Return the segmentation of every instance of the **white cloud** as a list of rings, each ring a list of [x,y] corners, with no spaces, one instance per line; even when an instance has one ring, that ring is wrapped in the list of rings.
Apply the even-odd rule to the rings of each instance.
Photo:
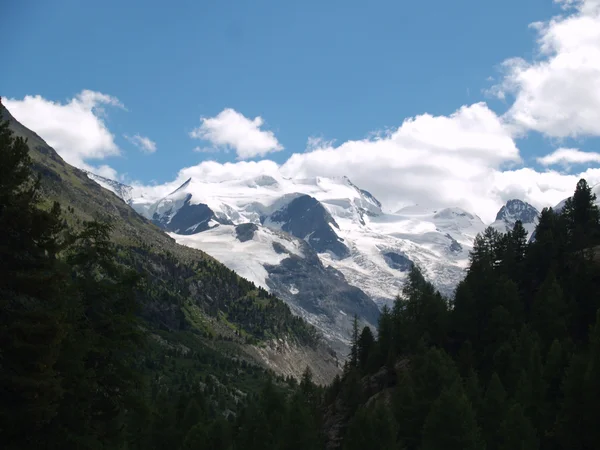
[[[213,182],[279,173],[288,177],[333,176],[347,176],[360,187],[368,190],[380,199],[390,211],[403,204],[415,202],[437,206],[457,205],[478,213],[487,218],[493,218],[503,201],[501,192],[496,192],[490,182],[498,171],[507,165],[520,163],[519,152],[510,134],[498,116],[482,102],[460,108],[451,116],[434,116],[427,114],[408,119],[397,129],[383,133],[374,133],[369,137],[359,141],[346,141],[335,147],[331,141],[309,138],[307,152],[294,154],[281,166],[270,160],[230,162],[222,164],[210,160],[181,170],[176,180],[163,188],[165,192],[191,177]]]
[[[434,116],[427,114],[408,119],[396,130],[385,135],[359,141],[347,141],[336,147],[328,146],[305,153],[293,155],[280,169],[288,176],[347,176],[356,184],[377,196],[392,211],[407,203],[429,204],[434,206],[457,205],[488,217],[496,213],[499,202],[498,196],[493,198],[489,196],[491,187],[488,182],[495,172],[506,165],[520,162],[519,152],[512,138],[498,116],[483,103],[478,103],[468,106],[464,106],[450,116]]]
[[[592,152],[585,152],[572,148],[560,148],[553,152],[537,159],[539,163],[545,166],[559,165],[567,166],[575,164],[600,163],[600,153]]]
[[[312,151],[321,148],[332,147],[336,140],[327,140],[322,137],[318,137],[312,136],[307,139],[306,151]]]
[[[152,153],[156,152],[157,148],[156,143],[149,138],[138,134],[133,135],[135,136],[124,135],[125,138],[130,142],[141,150],[146,153]]]
[[[250,119],[231,108],[226,108],[213,118],[201,118],[201,125],[190,133],[190,137],[209,141],[217,148],[231,148],[236,151],[238,159],[247,159],[257,157],[262,157],[269,153],[282,150],[283,146],[278,141],[273,132],[260,129],[264,123],[260,116]]]
[[[522,162],[510,129],[484,102],[462,107],[450,116],[434,116],[426,114],[407,119],[397,129],[382,133],[375,133],[364,140],[344,142],[337,146],[323,140],[309,139],[306,152],[293,154],[282,166],[270,160],[229,162],[224,164],[208,161],[181,170],[176,180],[165,185],[151,188],[158,193],[167,193],[190,177],[212,182],[253,177],[263,174],[280,174],[289,177],[332,176],[347,176],[360,187],[369,191],[381,200],[387,210],[393,211],[404,205],[417,203],[434,207],[460,206],[479,215],[487,223],[492,222],[499,208],[509,199],[520,198],[539,208],[553,206],[572,193],[579,178],[586,178],[592,185],[600,182],[600,169],[590,169],[577,174],[565,174],[550,170],[543,172],[518,166]]]
[[[102,159],[120,154],[120,150],[114,140],[114,136],[107,127],[104,120],[107,112],[101,107],[108,106],[125,108],[117,98],[98,92],[84,90],[66,103],[54,102],[39,96],[26,96],[22,100],[16,99],[3,99],[4,104],[14,117],[25,126],[33,130],[55,149],[66,162],[80,168],[105,174],[112,174],[111,178],[116,177],[116,172],[108,166],[92,167],[87,160]]]
[[[512,125],[517,133],[532,130],[554,137],[600,136],[600,0],[554,0],[563,6],[565,13],[546,22],[536,22],[530,26],[538,32],[537,47],[539,58],[532,61],[527,61],[521,58],[512,58],[504,61],[503,66],[506,73],[501,83],[491,89],[500,99],[514,94],[514,102],[505,115],[505,120]]]

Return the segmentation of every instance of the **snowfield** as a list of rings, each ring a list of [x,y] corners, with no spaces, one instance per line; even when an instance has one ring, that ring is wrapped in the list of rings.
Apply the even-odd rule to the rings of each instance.
[[[356,186],[347,177],[335,178],[316,177],[291,179],[278,175],[263,175],[249,179],[212,182],[190,179],[164,198],[153,198],[145,192],[136,191],[134,195],[120,184],[89,174],[94,180],[119,195],[141,214],[150,219],[160,218],[168,223],[186,203],[207,205],[214,213],[216,219],[210,221],[208,230],[191,235],[168,233],[180,243],[203,250],[258,285],[267,288],[265,264],[278,264],[287,255],[275,252],[272,244],[277,241],[284,246],[294,242],[273,231],[281,229],[282,224],[271,220],[271,215],[302,195],[309,195],[320,202],[338,226],[331,229],[349,249],[349,257],[340,258],[330,252],[318,253],[323,264],[336,268],[344,274],[349,283],[363,290],[380,305],[390,302],[400,291],[407,273],[390,263],[387,254],[396,254],[418,264],[440,290],[449,295],[464,274],[474,237],[486,228],[479,217],[459,208],[435,210],[415,205],[406,207],[394,213],[385,213],[381,205],[372,195]],[[534,208],[525,204],[517,204],[491,225],[503,232],[513,226],[522,210]],[[260,228],[255,239],[241,243],[236,237],[234,225],[253,222]],[[537,219],[523,224],[530,234],[537,223]]]
[[[192,235],[182,235],[174,233],[167,233],[180,244],[202,250],[227,266],[243,277],[268,290],[267,280],[268,274],[264,264],[277,265],[289,255],[285,253],[278,253],[273,246],[274,242],[283,246],[289,253],[303,257],[303,253],[295,241],[279,232],[262,227],[257,230],[251,240],[240,242],[236,236],[235,226],[229,225],[219,225],[209,230]]]

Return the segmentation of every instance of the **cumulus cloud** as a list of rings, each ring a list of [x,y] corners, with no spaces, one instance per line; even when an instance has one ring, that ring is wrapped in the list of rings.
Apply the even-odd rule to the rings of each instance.
[[[592,152],[586,152],[571,148],[560,148],[553,152],[537,159],[539,163],[545,166],[559,165],[568,166],[576,164],[600,163],[600,153]]]
[[[40,135],[50,146],[54,148],[65,161],[77,167],[96,172],[102,172],[102,176],[111,175],[110,178],[116,178],[116,172],[106,164],[96,168],[89,164],[87,160],[102,159],[120,154],[120,150],[105,123],[106,111],[104,107],[108,106],[124,108],[123,104],[115,97],[98,92],[88,90],[84,90],[72,99],[64,103],[50,101],[38,95],[34,96],[26,96],[22,99],[3,99],[3,103],[17,120]]]
[[[502,202],[501,193],[494,191],[490,181],[498,170],[520,162],[519,152],[512,137],[498,116],[482,102],[462,107],[450,116],[434,116],[426,114],[407,119],[397,129],[371,135],[363,140],[344,142],[337,146],[322,139],[309,139],[306,152],[293,154],[282,166],[270,160],[229,162],[224,164],[208,161],[181,170],[175,182],[169,184],[165,191],[191,177],[213,182],[252,177],[264,174],[280,174],[287,177],[336,176],[347,176],[360,187],[368,190],[380,199],[390,211],[408,203],[419,203],[437,206],[458,205],[492,219]]]
[[[190,177],[215,182],[253,177],[264,174],[290,177],[335,176],[347,176],[360,187],[368,190],[382,201],[386,210],[392,211],[408,204],[416,203],[433,207],[459,206],[477,214],[487,223],[491,223],[500,207],[509,199],[520,198],[539,208],[553,206],[571,194],[579,178],[584,177],[592,184],[600,183],[600,169],[590,169],[577,174],[565,174],[555,171],[538,172],[531,168],[522,167],[522,161],[510,129],[497,114],[490,110],[484,102],[462,107],[449,116],[434,116],[426,114],[406,119],[397,129],[374,134],[362,140],[347,141],[336,146],[331,142],[311,138],[307,144],[307,152],[293,154],[282,166],[269,160],[220,163],[208,161],[181,170],[176,181],[165,186],[161,192],[173,189]]]
[[[537,22],[530,25],[537,31],[537,48],[538,58],[532,61],[527,61],[521,58],[512,58],[505,61],[502,65],[505,72],[501,82],[492,88],[492,92],[502,99],[514,95],[514,102],[505,115],[505,120],[513,126],[516,133],[532,130],[554,137],[600,136],[600,0],[554,0],[563,5],[564,13],[546,22]]]
[[[124,135],[125,138],[130,142],[141,150],[146,153],[152,153],[156,152],[157,148],[156,143],[149,138],[138,134],[133,135],[135,136]]]
[[[490,199],[488,181],[495,171],[520,161],[519,152],[510,134],[498,116],[483,103],[478,103],[462,107],[451,116],[434,116],[426,114],[406,119],[399,128],[384,135],[358,141],[347,141],[336,147],[328,146],[305,153],[293,154],[281,168],[283,173],[290,176],[348,176],[353,182],[374,194],[390,209],[396,209],[408,203],[428,204],[434,206],[453,205],[462,206],[488,216],[496,213],[498,198]]]
[[[236,151],[238,159],[247,159],[264,156],[269,153],[282,150],[283,146],[278,141],[273,132],[261,129],[264,124],[263,120],[260,116],[250,119],[231,108],[226,108],[213,118],[201,118],[201,125],[193,130],[190,134],[191,137],[208,141],[215,147],[223,149],[231,148]]]

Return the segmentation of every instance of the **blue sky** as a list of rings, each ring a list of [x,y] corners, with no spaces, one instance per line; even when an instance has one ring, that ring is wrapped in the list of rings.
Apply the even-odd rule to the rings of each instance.
[[[94,105],[93,114],[113,140],[101,134],[98,143],[89,143],[90,153],[78,156],[82,164],[107,165],[123,179],[149,183],[169,183],[181,176],[181,171],[211,159],[220,163],[267,158],[284,166],[293,153],[304,153],[309,138],[323,138],[317,146],[337,147],[363,140],[383,130],[396,131],[405,120],[426,114],[447,118],[460,108],[482,102],[508,126],[521,161],[492,146],[490,152],[507,154],[506,159],[486,161],[494,171],[528,167],[540,174],[552,170],[571,183],[574,173],[592,170],[600,159],[579,154],[596,150],[600,130],[587,122],[600,115],[600,99],[582,99],[586,117],[574,113],[558,121],[564,103],[580,97],[587,86],[600,88],[600,69],[595,58],[600,42],[593,30],[581,36],[582,20],[597,25],[599,0],[563,1],[540,0],[489,2],[475,0],[412,2],[384,1],[308,1],[298,2],[252,1],[195,2],[116,1],[88,2],[60,0],[49,2],[24,0],[3,5],[3,35],[11,38],[3,47],[3,68],[0,72],[0,94],[15,102],[7,104],[19,120],[55,139],[55,147],[68,155],[84,136],[61,137],[61,126],[79,127],[71,113],[50,129],[41,102],[64,106],[86,89],[97,94],[87,105]],[[544,75],[542,64],[550,62],[572,39],[584,39],[592,62],[582,62],[568,80],[560,70]],[[533,203],[551,202],[563,194],[547,189],[548,177],[520,191],[505,180],[492,191],[494,205],[513,193],[528,195]],[[246,134],[233,138],[226,126],[244,125],[260,116],[259,132],[269,133],[277,144],[262,141],[254,151],[239,153]],[[358,169],[349,175],[396,203],[432,200],[437,193],[409,188],[400,200],[386,194],[379,180],[372,181]],[[229,107],[231,123],[201,129],[195,136],[213,137],[203,140],[189,136],[202,125],[201,118],[217,118]],[[559,168],[535,160],[560,148],[579,151],[565,155]],[[552,37],[553,49],[545,53],[536,38]],[[525,69],[510,64],[500,68],[503,62],[516,57],[523,58]],[[144,137],[156,144],[142,151],[134,144]],[[565,94],[554,103],[557,112],[547,112],[558,90]],[[483,203],[475,199],[462,203],[475,209]],[[307,164],[288,168],[311,174]],[[584,80],[588,83],[575,92],[568,92]],[[22,102],[26,96],[37,96],[39,101]],[[452,180],[449,185],[463,187],[463,180]],[[553,38],[562,23],[567,30]],[[532,77],[519,77],[528,69]],[[540,21],[543,29],[529,26]],[[525,106],[513,107],[520,98]],[[558,23],[547,22],[559,14]],[[193,151],[197,146],[210,152]]]

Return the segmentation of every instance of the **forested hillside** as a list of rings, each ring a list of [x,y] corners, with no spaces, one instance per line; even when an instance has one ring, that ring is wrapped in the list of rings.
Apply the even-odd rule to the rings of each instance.
[[[295,316],[283,302],[243,279],[203,253],[180,247],[109,192],[104,191],[60,158],[36,136],[13,121],[0,123],[0,327],[0,442],[3,448],[180,448],[186,435],[180,423],[194,425],[201,418],[235,417],[250,395],[259,389],[265,379],[272,379],[278,389],[287,390],[292,377],[283,377],[276,361],[268,361],[270,342],[286,342],[289,358],[298,363],[294,375],[315,364],[323,381],[336,372],[335,358],[327,353],[314,329]],[[23,138],[24,133],[33,137],[32,143]]]
[[[242,416],[232,427],[233,437],[224,446],[207,448],[282,449],[338,449],[472,450],[596,449],[600,441],[598,422],[600,411],[600,276],[596,249],[600,241],[600,215],[589,185],[582,179],[560,215],[547,208],[541,214],[535,241],[528,245],[522,224],[518,221],[512,231],[502,235],[490,227],[476,240],[467,277],[458,288],[452,303],[438,293],[414,266],[402,296],[381,315],[377,340],[369,328],[355,329],[352,351],[344,372],[325,391],[303,385],[288,399],[267,389],[251,408],[252,415]],[[294,420],[298,427],[290,433],[286,420]],[[248,436],[269,436],[268,440],[248,440]]]
[[[256,365],[243,346],[281,338],[307,347],[320,345],[311,328],[291,314],[282,302],[244,282],[210,258],[155,249],[135,233],[154,234],[150,224],[131,225],[140,219],[123,209],[109,219],[85,217],[85,197],[76,194],[83,179],[71,180],[66,191],[39,158],[30,159],[27,143],[0,124],[0,424],[0,442],[3,448],[94,449],[403,449],[407,450],[468,449],[595,449],[600,441],[600,275],[597,251],[600,240],[600,214],[590,187],[582,179],[560,213],[544,209],[530,244],[520,221],[506,235],[489,228],[476,239],[467,276],[452,299],[444,298],[413,266],[406,287],[391,309],[383,309],[377,333],[355,326],[352,349],[342,373],[327,387],[316,386],[308,369],[299,383],[291,377],[277,377]],[[50,201],[52,189],[71,200],[64,205]]]

